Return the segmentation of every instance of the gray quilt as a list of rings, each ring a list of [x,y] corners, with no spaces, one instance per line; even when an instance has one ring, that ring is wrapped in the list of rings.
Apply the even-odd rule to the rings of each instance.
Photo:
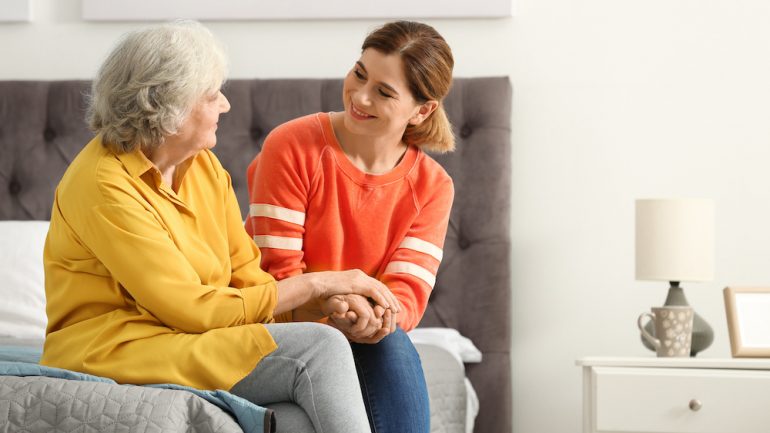
[[[255,433],[270,432],[274,425],[272,412],[224,391],[204,391],[171,384],[150,385],[146,386],[120,385],[109,379],[77,372],[37,365],[41,350],[38,346],[0,345],[0,432],[18,431],[29,432],[119,432],[220,432]]]
[[[275,424],[263,418],[270,413],[254,413],[254,419],[244,421],[244,409],[237,407],[238,401],[221,401],[229,394],[210,395],[194,389],[198,394],[192,392],[143,386],[119,385],[107,379],[56,369],[56,377],[45,377],[51,373],[33,371],[42,368],[33,363],[39,356],[39,349],[18,347],[0,352],[0,379],[0,432],[146,432],[231,432],[254,431],[274,428]],[[466,395],[464,368],[448,352],[435,346],[417,345],[428,385],[431,409],[431,433],[466,433]]]
[[[96,382],[85,382],[38,376],[33,377],[2,376],[0,380],[0,432],[146,432],[241,433],[241,428],[234,418],[220,408],[189,392]]]

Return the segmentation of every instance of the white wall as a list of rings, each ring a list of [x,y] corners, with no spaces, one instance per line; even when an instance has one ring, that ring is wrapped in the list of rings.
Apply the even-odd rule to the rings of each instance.
[[[684,284],[690,303],[713,325],[717,339],[703,357],[730,356],[721,289],[728,284],[770,284],[770,25],[770,4],[763,0],[653,0],[642,2],[619,0],[516,0],[516,17],[497,20],[431,20],[454,47],[457,76],[510,75],[514,86],[513,143],[513,270],[514,432],[519,433],[571,433],[580,431],[581,381],[574,359],[588,355],[651,356],[639,343],[634,318],[649,306],[664,302],[666,284],[634,281],[633,265],[634,199],[638,197],[681,196],[713,197],[717,204],[717,268],[714,282]],[[233,77],[340,77],[356,57],[362,38],[378,21],[209,23],[210,28],[229,46]],[[137,24],[89,24],[79,21],[80,3],[76,0],[33,0],[35,19],[31,24],[0,24],[0,79],[90,78],[118,35]]]

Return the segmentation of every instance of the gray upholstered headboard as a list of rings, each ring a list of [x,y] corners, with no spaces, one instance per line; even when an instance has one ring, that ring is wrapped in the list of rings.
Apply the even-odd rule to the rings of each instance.
[[[445,104],[458,139],[456,153],[434,156],[454,179],[456,194],[443,260],[429,307],[421,326],[450,326],[473,340],[483,353],[483,363],[467,365],[468,374],[480,397],[480,411],[476,424],[476,432],[502,433],[511,431],[510,308],[510,223],[511,84],[506,77],[456,79]],[[68,164],[92,136],[84,122],[85,98],[90,84],[85,81],[0,81],[0,220],[49,219],[54,189]],[[232,80],[224,87],[233,109],[219,121],[218,144],[214,150],[231,175],[243,211],[247,208],[246,167],[260,148],[265,135],[278,124],[304,114],[341,109],[341,79],[255,80]]]

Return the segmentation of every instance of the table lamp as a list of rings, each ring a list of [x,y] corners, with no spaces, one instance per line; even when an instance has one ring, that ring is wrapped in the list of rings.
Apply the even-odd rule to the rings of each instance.
[[[641,199],[636,201],[636,280],[657,280],[671,282],[664,306],[689,306],[680,283],[684,281],[691,282],[712,281],[714,273],[714,205],[711,199]],[[713,330],[697,312],[694,314],[691,357],[710,346],[713,340]],[[643,338],[642,343],[652,351],[656,349]],[[647,330],[652,334],[652,323],[649,321]]]

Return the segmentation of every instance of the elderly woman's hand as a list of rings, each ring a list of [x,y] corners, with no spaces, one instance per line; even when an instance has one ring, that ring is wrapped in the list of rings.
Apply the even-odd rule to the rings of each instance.
[[[331,271],[308,273],[285,279],[277,282],[277,303],[273,314],[280,314],[294,309],[312,300],[323,300],[338,295],[356,294],[372,300],[375,305],[383,310],[389,309],[396,313],[400,312],[401,306],[397,299],[389,289],[381,282],[367,275],[359,269],[344,271]]]
[[[383,283],[367,275],[362,271],[358,269],[344,271],[333,271],[316,273],[319,277],[319,289],[318,298],[326,299],[332,296],[354,294],[369,298],[377,305],[384,309],[390,309],[397,313],[400,312],[400,304],[395,296]]]

